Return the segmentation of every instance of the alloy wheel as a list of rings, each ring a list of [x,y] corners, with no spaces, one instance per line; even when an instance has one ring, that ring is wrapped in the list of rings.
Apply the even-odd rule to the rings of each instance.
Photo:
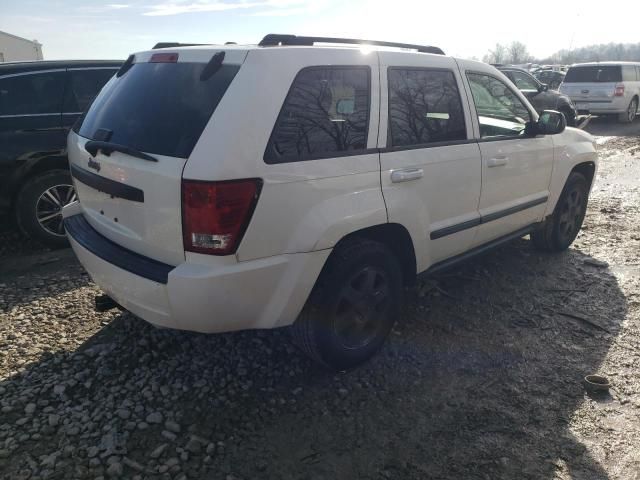
[[[638,104],[636,99],[632,100],[628,108],[628,118],[631,123],[634,120],[637,113]]]
[[[368,266],[355,273],[345,285],[340,293],[333,321],[333,332],[346,349],[355,349],[365,347],[373,341],[384,327],[386,317],[392,304],[390,283],[386,273],[382,270],[372,266]]]
[[[63,207],[75,201],[77,198],[73,185],[62,184],[53,186],[49,188],[41,194],[36,203],[36,217],[40,226],[48,233],[60,237],[64,237],[64,229],[62,213]]]
[[[564,201],[560,215],[559,224],[560,235],[566,240],[573,239],[577,234],[581,226],[585,211],[583,192],[578,188],[574,188],[569,192]]]

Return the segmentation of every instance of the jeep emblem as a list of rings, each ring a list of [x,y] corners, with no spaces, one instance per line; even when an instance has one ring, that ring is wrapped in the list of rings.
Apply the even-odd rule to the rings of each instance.
[[[98,172],[100,171],[101,167],[100,163],[90,158],[88,161],[88,167],[94,169]]]

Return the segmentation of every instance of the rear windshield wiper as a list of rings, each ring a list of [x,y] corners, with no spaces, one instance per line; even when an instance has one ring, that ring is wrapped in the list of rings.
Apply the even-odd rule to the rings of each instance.
[[[115,143],[104,141],[91,140],[86,143],[84,149],[95,157],[99,149],[108,156],[115,151],[123,153],[141,159],[154,162],[158,162],[158,159],[133,148],[123,145]]]

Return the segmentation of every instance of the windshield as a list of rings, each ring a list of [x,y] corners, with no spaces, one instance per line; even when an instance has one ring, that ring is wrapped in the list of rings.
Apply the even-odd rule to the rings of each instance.
[[[109,141],[144,152],[183,158],[189,156],[216,107],[239,69],[238,65],[224,65],[213,75],[204,80],[200,78],[206,63],[136,63],[120,78],[115,77],[110,80],[97,97],[76,131],[85,138],[103,140],[96,137],[97,131],[110,131]]]
[[[583,66],[579,67],[571,67],[567,73],[564,81],[568,83],[594,83],[617,82],[622,81],[621,68],[620,66]]]

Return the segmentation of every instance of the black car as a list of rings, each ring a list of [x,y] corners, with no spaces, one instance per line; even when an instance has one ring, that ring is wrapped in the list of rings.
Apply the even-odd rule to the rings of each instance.
[[[549,70],[540,70],[534,73],[535,78],[539,80],[542,83],[548,85],[550,89],[554,90],[558,90],[558,89],[564,80],[566,73],[561,71]]]
[[[66,244],[61,214],[62,207],[76,198],[68,169],[66,154],[66,137],[69,130],[108,80],[116,73],[122,62],[118,61],[37,61],[0,64],[0,218],[13,213],[21,231],[54,247]]]
[[[509,78],[516,86],[529,100],[538,113],[542,113],[545,110],[556,110],[564,114],[567,121],[567,125],[572,126],[576,125],[577,112],[575,106],[569,97],[557,91],[549,89],[547,85],[542,83],[529,73],[524,70],[512,67],[497,66],[497,68]]]

